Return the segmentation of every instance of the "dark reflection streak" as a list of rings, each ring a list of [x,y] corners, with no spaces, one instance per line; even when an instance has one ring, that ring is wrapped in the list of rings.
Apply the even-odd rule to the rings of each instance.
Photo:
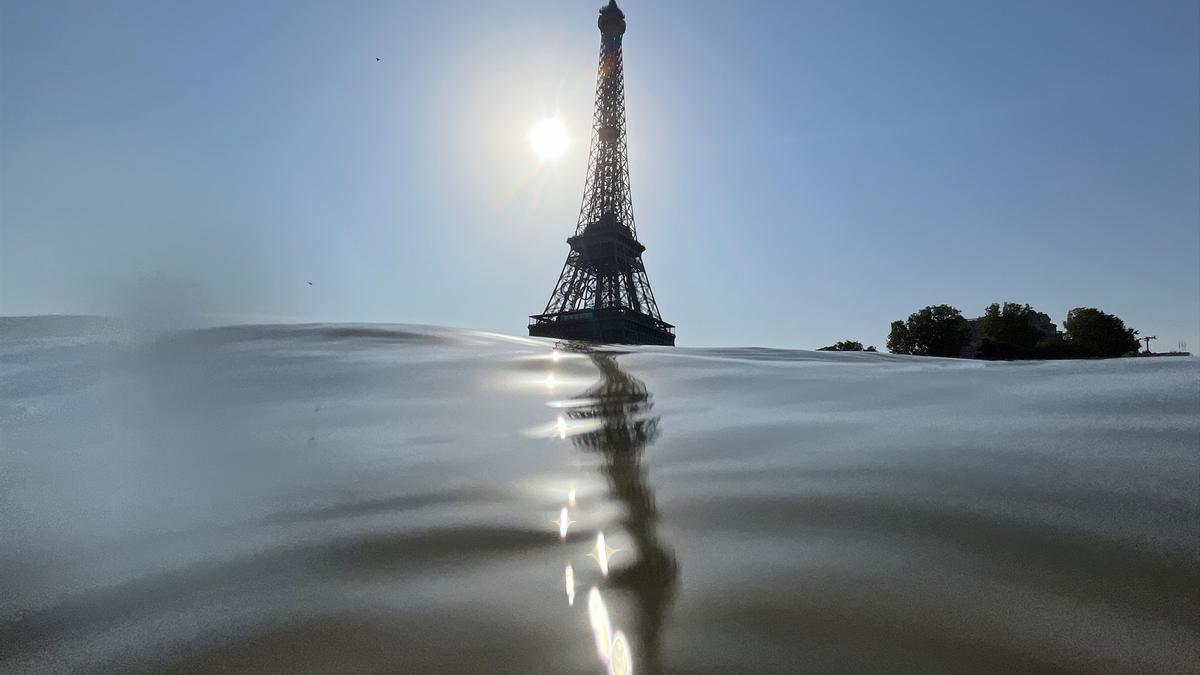
[[[615,353],[592,351],[589,356],[600,372],[602,380],[574,399],[588,400],[588,404],[567,410],[569,418],[600,424],[597,430],[572,436],[573,443],[579,448],[600,453],[604,461],[603,470],[608,480],[611,496],[627,508],[625,528],[636,544],[633,563],[614,570],[611,579],[614,586],[631,592],[636,604],[637,646],[632,650],[638,672],[663,673],[660,639],[666,614],[675,592],[679,571],[673,552],[658,538],[655,499],[641,460],[644,449],[658,438],[660,417],[651,415],[653,403],[644,382],[620,369]]]

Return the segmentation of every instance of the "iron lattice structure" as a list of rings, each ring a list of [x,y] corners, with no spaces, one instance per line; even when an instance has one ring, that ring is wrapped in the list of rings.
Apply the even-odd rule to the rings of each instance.
[[[571,248],[556,285],[542,314],[530,316],[529,333],[533,336],[606,343],[675,345],[674,326],[662,320],[641,256],[645,248],[637,239],[630,190],[626,129],[622,45],[626,24],[623,12],[613,0],[599,12],[598,26],[602,37],[597,82],[597,90],[584,194],[574,235],[567,240]]]

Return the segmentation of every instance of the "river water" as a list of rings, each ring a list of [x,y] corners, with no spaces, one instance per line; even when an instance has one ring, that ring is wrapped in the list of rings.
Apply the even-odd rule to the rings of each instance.
[[[547,341],[457,329],[380,325],[242,326],[153,335],[99,318],[0,318],[0,672],[640,672],[718,673],[1051,671],[1056,672],[1198,672],[1200,640],[1200,359],[1177,358],[1035,363],[999,363],[782,350],[634,348],[591,352]]]

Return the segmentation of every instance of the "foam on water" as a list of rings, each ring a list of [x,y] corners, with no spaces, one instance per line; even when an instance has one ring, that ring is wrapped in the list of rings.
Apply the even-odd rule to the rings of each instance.
[[[0,321],[0,671],[122,670],[584,672],[716,672],[1044,670],[1106,672],[1194,670],[1200,655],[1200,360],[1192,358],[1032,363],[998,363],[782,350],[632,348],[617,352],[553,351],[549,341],[445,328],[372,325],[236,326],[149,337],[108,320],[52,317]],[[607,624],[589,616],[593,586]]]

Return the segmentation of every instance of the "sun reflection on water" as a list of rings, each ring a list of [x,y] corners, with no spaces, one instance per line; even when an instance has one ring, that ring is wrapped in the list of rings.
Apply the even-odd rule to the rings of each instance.
[[[565,569],[565,576],[564,580],[565,584],[565,588],[568,600],[568,605],[573,607],[576,590],[576,586],[573,566],[569,563],[567,563]]]
[[[564,506],[561,508],[559,518],[550,522],[552,522],[558,525],[559,531],[560,541],[565,541],[566,539],[569,525],[575,523],[569,519],[569,513],[568,508]]]
[[[602,663],[607,665],[612,644],[612,627],[607,607],[598,588],[594,586],[589,590],[588,601],[588,616],[595,643],[597,654]]]
[[[579,353],[588,357],[600,372],[601,380],[573,398],[548,401],[547,406],[561,411],[554,424],[526,431],[533,436],[568,438],[577,449],[598,454],[609,488],[608,498],[624,507],[623,534],[632,540],[631,560],[613,568],[613,556],[620,550],[609,547],[604,529],[597,529],[594,544],[588,556],[596,562],[603,584],[630,595],[634,603],[635,639],[639,653],[639,669],[651,673],[661,673],[661,632],[678,578],[678,565],[672,552],[659,540],[654,494],[641,460],[645,448],[657,440],[659,417],[652,414],[653,403],[644,383],[619,368],[616,353],[560,342],[549,356],[554,361]],[[623,630],[615,630],[599,586],[593,584],[588,593],[587,613],[597,656],[609,675],[633,673],[633,645]],[[558,520],[560,541],[566,541],[572,513],[577,507],[574,481],[566,491],[566,504],[561,506]],[[573,608],[577,581],[575,567],[569,561],[564,567],[564,584],[569,606]],[[545,381],[548,391],[563,383],[551,371]]]
[[[596,543],[591,554],[589,554],[598,564],[603,576],[607,577],[609,573],[609,559],[619,550],[608,547],[605,538],[603,531],[597,533]]]
[[[618,630],[613,637],[609,653],[608,671],[609,675],[631,675],[633,669],[631,652],[629,648],[628,642],[623,632]]]

